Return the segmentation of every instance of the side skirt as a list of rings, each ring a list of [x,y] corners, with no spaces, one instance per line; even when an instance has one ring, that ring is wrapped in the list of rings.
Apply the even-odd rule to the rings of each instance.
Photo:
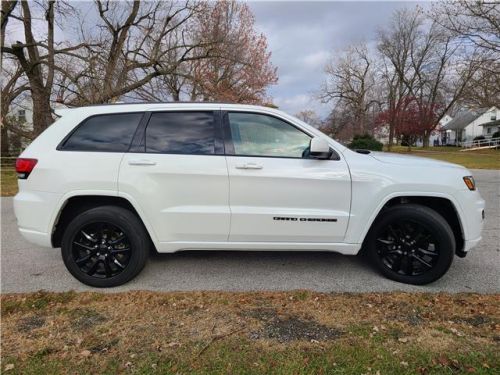
[[[189,242],[179,241],[177,242],[160,242],[156,247],[159,253],[171,253],[179,251],[194,250],[216,250],[239,251],[328,251],[340,253],[346,255],[356,255],[361,248],[361,244],[331,243],[294,243],[272,242]]]

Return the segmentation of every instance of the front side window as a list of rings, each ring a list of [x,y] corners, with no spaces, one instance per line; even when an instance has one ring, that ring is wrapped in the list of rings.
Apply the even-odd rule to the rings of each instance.
[[[193,154],[206,155],[215,153],[215,124],[213,112],[160,112],[152,114],[146,130],[146,152],[155,153],[182,154]]]
[[[79,151],[112,152],[127,152],[137,127],[144,113],[126,113],[124,114],[110,114],[93,116],[86,120],[70,135],[61,148],[62,150]]]
[[[311,137],[286,122],[274,117],[262,114],[240,113],[229,113],[229,123],[234,150],[234,155],[247,156],[260,156],[301,158],[305,156],[309,147]]]

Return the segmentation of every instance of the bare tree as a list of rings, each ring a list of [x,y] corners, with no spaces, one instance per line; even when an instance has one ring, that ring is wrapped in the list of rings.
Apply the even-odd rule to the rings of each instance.
[[[396,76],[391,79],[399,93],[399,99],[403,99],[401,93],[416,100],[417,105],[421,106],[420,111],[422,115],[421,124],[423,131],[424,146],[428,146],[430,134],[438,124],[440,119],[450,110],[460,98],[466,86],[477,69],[478,63],[473,57],[473,53],[465,48],[447,31],[434,22],[428,25],[421,9],[411,10],[399,10],[395,12],[391,24],[385,29],[380,31],[378,48],[383,57],[390,62],[390,68]]]
[[[5,40],[5,37],[7,25],[10,17],[13,11],[17,4],[17,0],[12,0],[14,1],[2,1],[1,8],[1,28],[0,43],[0,47],[3,48]],[[3,57],[3,52],[2,54],[2,59]]]
[[[9,141],[10,137],[10,133],[15,133],[16,136],[32,139],[32,133],[17,126],[17,122],[13,118],[9,116],[9,110],[16,99],[17,99],[25,92],[29,90],[28,84],[23,74],[23,70],[15,61],[9,60],[8,61],[4,60],[2,68],[1,101],[0,114],[1,112],[1,135],[2,139],[1,151],[2,155],[9,155],[10,151],[10,145]]]
[[[354,134],[363,134],[368,132],[368,116],[372,107],[378,103],[378,101],[373,94],[376,82],[373,61],[369,54],[366,45],[358,45],[350,47],[338,58],[327,64],[325,71],[327,75],[327,79],[321,88],[320,97],[324,102],[333,102],[336,107],[340,106],[351,112],[354,118]]]
[[[193,16],[201,10],[201,4],[188,1],[184,3],[174,2],[144,2],[136,1],[127,3],[96,0],[96,4],[99,21],[97,28],[83,23],[81,29],[80,42],[93,46],[86,49],[82,57],[83,64],[74,64],[70,59],[62,69],[64,78],[59,84],[61,94],[67,104],[75,105],[111,102],[147,85],[155,78],[176,74],[178,67],[186,62],[209,57],[212,51],[210,43],[206,43],[203,54],[198,53],[200,45],[191,39],[188,34],[188,25]]]
[[[6,17],[5,21],[14,20],[22,24],[24,35],[24,41],[16,41],[9,46],[3,45],[1,50],[3,56],[9,56],[16,59],[28,81],[33,105],[33,136],[38,135],[51,124],[53,120],[50,100],[54,84],[54,78],[57,70],[56,61],[56,56],[63,54],[74,54],[74,51],[80,49],[82,45],[63,46],[55,42],[54,34],[56,15],[56,8],[62,10],[66,4],[52,0],[38,3],[23,1],[14,4],[9,13],[1,14]],[[33,21],[34,22],[33,9],[36,13],[36,18],[42,14],[46,34],[35,36]],[[7,23],[4,30],[7,31]],[[2,28],[4,22],[2,18]]]
[[[467,107],[476,109],[483,108],[489,108],[493,106],[500,106],[500,61],[493,61],[490,63],[481,64],[464,89],[460,102]]]
[[[322,124],[322,122],[320,118],[316,112],[312,110],[304,110],[294,115],[296,117],[306,123],[317,128],[319,128]]]
[[[500,80],[499,76],[500,66],[500,3],[493,1],[474,1],[458,0],[444,2],[435,4],[428,13],[430,18],[443,27],[452,35],[468,46],[469,50],[476,49],[476,54],[477,70],[465,88],[460,102],[466,106],[477,108],[498,105],[500,101]]]
[[[186,61],[176,65],[176,70],[170,74],[155,78],[149,83],[138,90],[137,95],[147,100],[180,100],[184,98],[193,101],[225,101],[245,103],[267,103],[266,88],[277,81],[276,69],[272,66],[265,36],[256,33],[253,16],[247,4],[231,1],[207,2],[201,4],[201,10],[194,15],[189,23],[188,38],[197,46],[194,53],[207,58]],[[180,50],[171,50],[167,59],[174,61],[178,58]],[[178,39],[180,34],[174,34]]]
[[[464,39],[472,45],[491,52],[500,53],[500,4],[496,1],[479,1],[457,0],[455,1],[449,1],[436,4],[429,13],[430,17],[457,37]]]

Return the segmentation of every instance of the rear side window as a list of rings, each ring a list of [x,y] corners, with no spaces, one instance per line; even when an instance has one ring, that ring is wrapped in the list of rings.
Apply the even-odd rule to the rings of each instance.
[[[204,155],[215,154],[215,124],[213,112],[162,112],[152,114],[146,130],[146,152],[153,153],[182,154],[195,154]]]
[[[62,150],[81,151],[121,152],[126,152],[128,149],[138,125],[144,113],[127,113],[125,114],[110,114],[93,116],[86,120],[70,135],[61,148]]]

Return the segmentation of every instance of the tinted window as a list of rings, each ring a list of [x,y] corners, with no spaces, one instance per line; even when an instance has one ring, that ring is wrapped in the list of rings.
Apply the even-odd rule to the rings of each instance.
[[[115,114],[94,116],[88,119],[73,132],[69,138],[64,144],[62,149],[66,150],[91,151],[106,151],[123,152],[127,151],[137,127],[143,115],[142,113],[132,113],[128,114]]]
[[[214,117],[212,112],[169,112],[167,113],[153,113],[146,130],[146,152],[159,153],[186,154],[215,154],[215,126]]]
[[[229,113],[229,120],[232,139],[236,155],[261,156],[290,157],[294,157],[301,158],[305,150],[308,149],[311,137],[286,122],[271,116],[258,114],[242,113]]]

